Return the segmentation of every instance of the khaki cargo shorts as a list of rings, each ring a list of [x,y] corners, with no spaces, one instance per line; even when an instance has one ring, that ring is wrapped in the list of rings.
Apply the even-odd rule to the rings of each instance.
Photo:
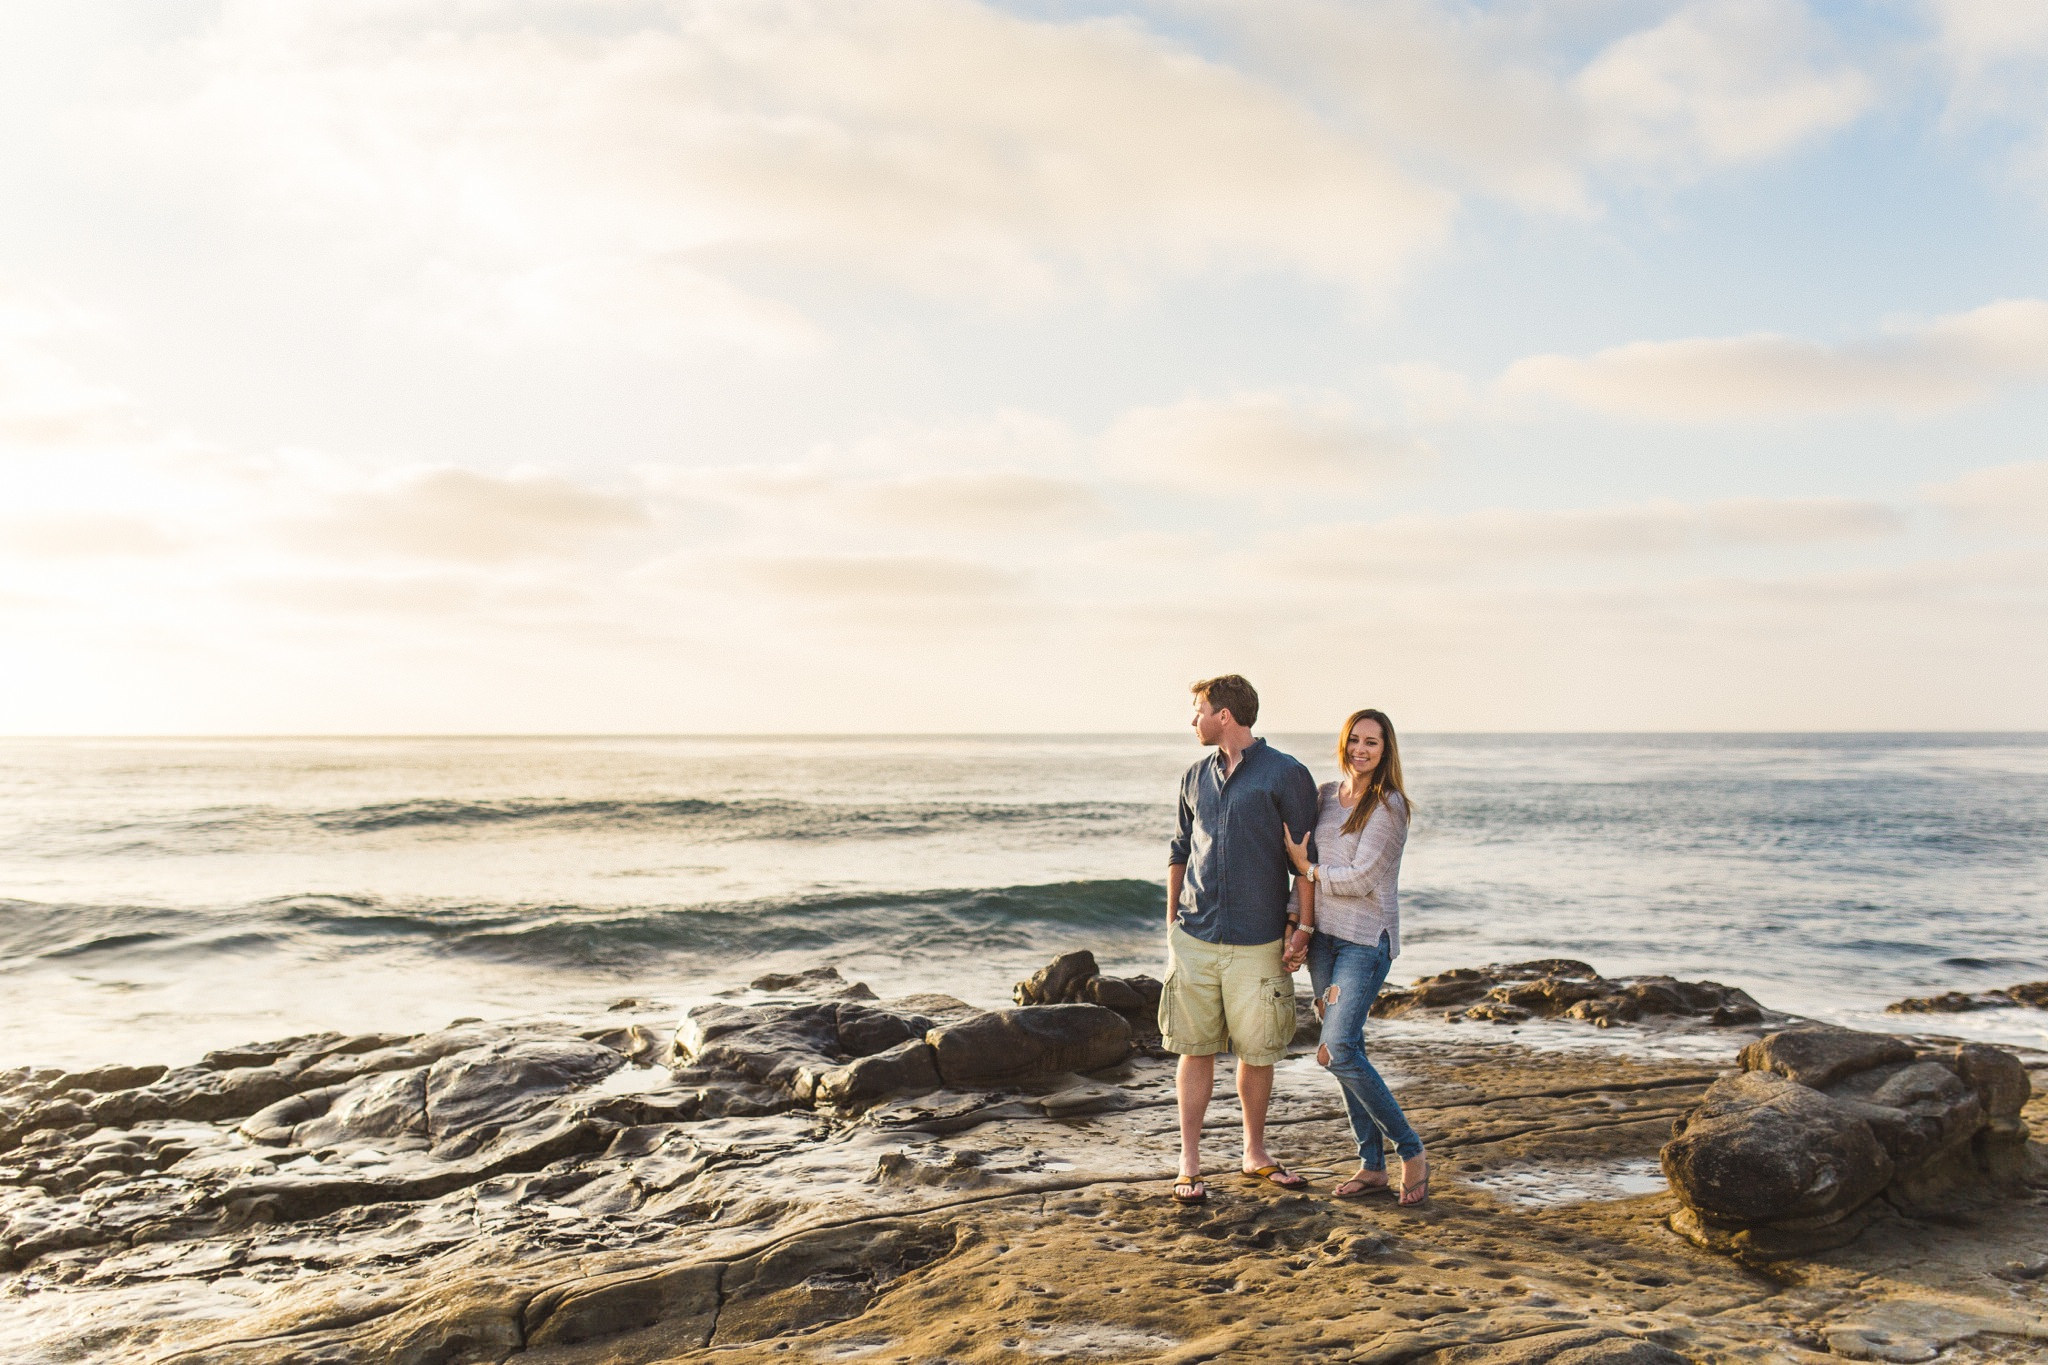
[[[1201,1056],[1232,1050],[1244,1064],[1270,1066],[1282,1058],[1296,1030],[1293,977],[1281,967],[1281,940],[1255,945],[1215,945],[1196,938],[1174,925],[1169,926],[1169,962],[1157,1017],[1164,1048],[1177,1054]]]

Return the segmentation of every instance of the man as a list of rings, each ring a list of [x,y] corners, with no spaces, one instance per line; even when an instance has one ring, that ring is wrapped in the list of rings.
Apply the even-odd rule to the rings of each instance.
[[[1286,841],[1315,829],[1318,791],[1306,767],[1252,735],[1260,701],[1250,682],[1234,673],[1195,683],[1193,727],[1201,743],[1218,751],[1191,766],[1181,784],[1177,832],[1169,854],[1167,911],[1169,962],[1158,1018],[1165,1048],[1180,1055],[1177,1079],[1182,1158],[1172,1198],[1181,1203],[1202,1203],[1208,1198],[1199,1158],[1200,1133],[1214,1084],[1215,1056],[1227,1047],[1238,1055],[1237,1086],[1243,1117],[1243,1172],[1291,1191],[1308,1183],[1270,1160],[1263,1133],[1276,1064],[1293,1038],[1296,1024],[1292,970],[1305,952],[1313,924],[1313,883],[1298,881],[1299,924],[1289,932],[1291,862]]]

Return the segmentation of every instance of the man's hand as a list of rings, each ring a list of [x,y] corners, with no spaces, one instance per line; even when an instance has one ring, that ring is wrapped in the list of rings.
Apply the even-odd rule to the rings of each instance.
[[[1305,963],[1312,936],[1311,932],[1291,924],[1283,944],[1282,966],[1290,973],[1300,969]]]
[[[1177,863],[1169,864],[1168,887],[1166,910],[1166,924],[1171,927],[1177,922],[1178,910],[1185,879],[1185,865]]]

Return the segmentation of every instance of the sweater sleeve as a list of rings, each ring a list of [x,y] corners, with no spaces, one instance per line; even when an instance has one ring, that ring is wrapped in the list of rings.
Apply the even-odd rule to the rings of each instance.
[[[1326,851],[1327,861],[1320,864],[1321,880],[1333,894],[1355,897],[1374,894],[1404,847],[1408,824],[1406,807],[1398,793],[1389,793],[1387,800],[1367,821],[1350,856],[1346,859],[1337,847]]]

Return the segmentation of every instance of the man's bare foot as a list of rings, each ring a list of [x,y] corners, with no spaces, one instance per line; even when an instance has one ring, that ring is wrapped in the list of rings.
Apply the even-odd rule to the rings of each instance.
[[[1399,1204],[1410,1207],[1419,1206],[1428,1199],[1429,1165],[1426,1155],[1419,1154],[1415,1157],[1403,1159]]]
[[[1391,1187],[1385,1171],[1369,1171],[1362,1168],[1332,1191],[1333,1197],[1341,1199],[1356,1198],[1385,1191]]]

